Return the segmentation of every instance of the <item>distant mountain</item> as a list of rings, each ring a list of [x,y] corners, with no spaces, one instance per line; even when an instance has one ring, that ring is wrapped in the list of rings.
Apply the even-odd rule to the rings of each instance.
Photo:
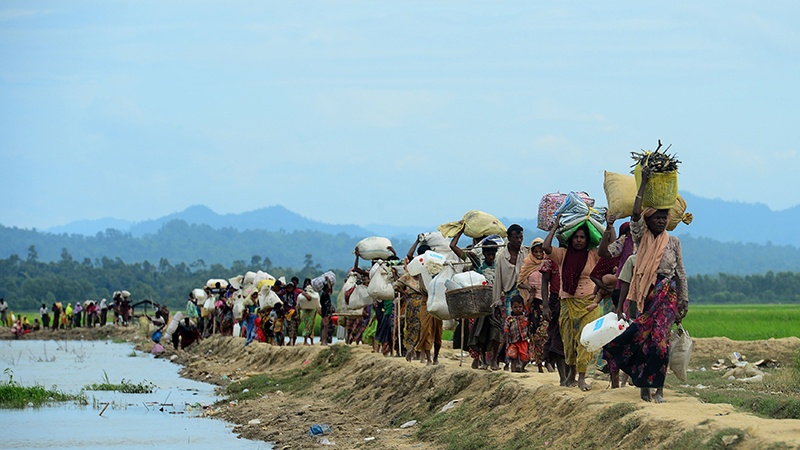
[[[345,269],[353,263],[353,248],[361,237],[352,237],[342,233],[334,235],[317,231],[270,231],[256,230],[240,231],[229,228],[215,229],[208,225],[191,225],[177,219],[167,223],[156,233],[137,238],[128,233],[112,230],[89,236],[44,233],[0,226],[0,260],[15,254],[26,260],[33,245],[38,260],[48,262],[70,258],[85,264],[98,265],[112,264],[118,258],[126,263],[148,263],[159,266],[165,261],[173,265],[185,264],[189,268],[210,268],[217,264],[229,267],[239,261],[249,262],[255,257],[264,262],[264,267],[276,266],[290,268],[302,268],[308,263],[305,255],[311,255],[313,265],[319,264],[319,270]],[[690,275],[726,273],[740,275],[785,271],[800,272],[800,251],[797,247],[738,243],[722,243],[713,239],[681,236],[686,271]],[[392,243],[401,255],[409,248],[411,240],[392,239]],[[526,241],[532,236],[526,233]]]
[[[124,233],[129,233],[135,237],[140,237],[150,234],[155,234],[166,224],[175,220],[183,221],[191,225],[207,225],[215,229],[231,228],[240,231],[252,230],[281,231],[291,232],[298,231],[317,231],[335,235],[343,233],[349,236],[363,236],[373,234],[366,229],[355,225],[332,225],[305,218],[281,206],[272,206],[248,212],[237,214],[218,214],[206,206],[196,205],[188,208],[183,211],[175,213],[156,219],[135,223],[114,219],[82,220],[58,227],[50,228],[48,232],[59,234],[64,233],[91,236],[109,229],[115,229]]]
[[[110,218],[103,218],[94,220],[78,220],[65,225],[53,227],[46,230],[47,232],[55,234],[74,234],[86,236],[93,236],[100,232],[103,232],[109,229],[113,229],[126,232],[135,224],[126,220]]]
[[[687,211],[693,213],[693,222],[689,225],[680,224],[675,231],[676,235],[684,234],[696,237],[705,237],[724,242],[734,242],[781,245],[791,245],[800,248],[800,235],[797,231],[797,225],[800,221],[800,205],[782,211],[773,211],[763,204],[754,204],[701,198],[688,193],[680,193],[687,202]]]
[[[335,235],[342,233],[352,237],[362,237],[377,235],[400,239],[413,239],[420,231],[434,231],[437,225],[419,226],[403,226],[376,224],[361,226],[352,224],[344,225],[332,225],[306,218],[281,206],[272,206],[238,214],[218,214],[207,207],[196,205],[179,212],[156,219],[135,223],[109,218],[94,220],[83,220],[46,230],[52,233],[80,234],[86,236],[91,236],[109,229],[115,229],[136,237],[157,233],[164,224],[174,220],[180,220],[192,225],[207,225],[215,229],[231,228],[239,231],[254,230],[277,231],[315,231]],[[680,224],[673,234],[712,239],[722,242],[733,242],[800,246],[800,233],[795,232],[795,224],[800,223],[800,205],[781,211],[772,211],[765,205],[707,199],[685,192],[680,193],[687,202],[687,210],[693,214],[694,220],[690,225]],[[499,217],[506,226],[516,222],[525,228],[525,241],[547,233],[536,228],[537,218],[515,218]]]

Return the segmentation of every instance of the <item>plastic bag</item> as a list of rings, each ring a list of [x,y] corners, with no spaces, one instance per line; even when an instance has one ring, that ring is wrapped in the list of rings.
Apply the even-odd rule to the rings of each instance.
[[[265,286],[259,291],[259,295],[258,300],[260,309],[265,309],[274,308],[277,303],[283,304],[280,298],[269,286]]]
[[[439,226],[438,231],[445,237],[450,238],[456,235],[459,231],[463,230],[464,234],[473,238],[481,238],[488,235],[494,234],[498,234],[503,237],[507,237],[507,229],[497,218],[487,213],[477,210],[473,210],[466,213],[460,221],[446,223]]]
[[[451,279],[453,283],[458,286],[455,288],[462,288],[474,286],[486,285],[487,281],[484,275],[481,274],[474,271],[462,272],[464,273],[455,274]]]
[[[369,237],[362,240],[356,246],[361,258],[367,260],[381,259],[385,260],[394,254],[389,249],[392,245],[390,240],[385,237]]]
[[[348,307],[350,309],[360,309],[365,307],[373,303],[374,299],[369,295],[367,285],[361,284],[356,284],[349,298]]]
[[[228,285],[228,281],[223,279],[209,279],[206,284],[207,287],[214,289],[216,288],[216,284],[219,283],[220,285],[220,289],[227,289]],[[123,293],[125,292],[124,290]]]
[[[317,292],[323,292],[325,282],[328,281],[333,286],[336,282],[336,277],[333,271],[328,271],[319,276],[314,278],[311,280],[312,286]]]
[[[597,246],[602,235],[605,230],[605,220],[606,208],[589,208],[577,193],[571,192],[566,200],[556,212],[556,215],[560,215],[559,227],[556,233],[556,236],[562,244],[566,242],[574,231],[581,225],[585,223],[589,224],[590,232],[590,246]]]
[[[297,304],[299,309],[314,310],[318,310],[321,308],[320,301],[320,295],[309,286],[302,293],[298,295]]]
[[[197,288],[192,290],[192,295],[198,302],[202,302],[206,300],[207,296],[206,292],[202,289]]]
[[[687,382],[687,372],[691,356],[691,352],[693,347],[693,342],[688,332],[683,328],[682,324],[678,324],[676,330],[670,332],[669,368],[681,382]]]
[[[433,278],[430,284],[429,293],[427,301],[427,305],[428,313],[433,316],[442,320],[452,320],[446,300],[446,281],[451,279],[455,273],[454,268],[450,265],[446,265],[439,274]]]
[[[390,300],[394,298],[394,288],[392,282],[392,276],[391,269],[384,263],[380,264],[374,264],[370,271],[370,280],[368,288],[368,294],[372,297],[379,300]]]

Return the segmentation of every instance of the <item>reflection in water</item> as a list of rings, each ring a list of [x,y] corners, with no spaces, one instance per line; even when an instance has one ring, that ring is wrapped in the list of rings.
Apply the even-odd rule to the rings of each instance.
[[[132,345],[98,341],[0,341],[0,370],[9,369],[14,381],[26,386],[39,384],[47,388],[55,386],[58,390],[75,393],[88,385],[105,382],[120,383],[123,379],[137,385],[145,381],[156,386],[152,394],[125,394],[109,391],[86,391],[89,405],[69,403],[19,410],[0,410],[0,421],[3,425],[2,449],[26,448],[139,449],[143,447],[171,449],[223,447],[227,449],[271,449],[270,444],[237,438],[230,430],[231,425],[222,421],[200,417],[204,406],[215,402],[214,386],[181,378],[178,374],[179,366],[133,350]],[[8,373],[2,380],[8,381]]]

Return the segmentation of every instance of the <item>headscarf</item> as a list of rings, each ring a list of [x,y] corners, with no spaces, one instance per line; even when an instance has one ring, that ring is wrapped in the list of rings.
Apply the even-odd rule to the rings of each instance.
[[[545,258],[537,258],[532,250],[526,257],[520,270],[520,274],[518,278],[517,284],[527,284],[530,274],[540,269]],[[533,250],[534,247],[538,245],[542,245],[545,241],[541,238],[537,237],[531,242],[530,249]],[[520,290],[520,294],[526,301],[529,294],[526,290]]]
[[[663,256],[664,251],[669,240],[669,236],[666,230],[655,236],[646,225],[638,247],[636,264],[634,270],[633,278],[631,281],[629,298],[637,303],[637,311],[643,311],[644,304],[644,300],[651,286],[657,280],[656,272]],[[655,208],[649,207],[642,212],[643,220],[649,217],[657,211]]]

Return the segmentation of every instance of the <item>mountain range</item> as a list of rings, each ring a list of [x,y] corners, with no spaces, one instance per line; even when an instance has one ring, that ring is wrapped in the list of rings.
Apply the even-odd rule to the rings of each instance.
[[[318,265],[324,270],[352,266],[354,245],[362,238],[375,235],[389,237],[400,254],[404,253],[419,232],[435,230],[437,224],[402,227],[376,224],[363,225],[332,225],[306,218],[278,205],[239,214],[218,214],[204,206],[192,206],[183,211],[156,219],[133,223],[115,219],[83,220],[42,231],[0,226],[0,259],[16,255],[30,258],[34,248],[35,257],[42,261],[57,261],[64,258],[72,258],[85,264],[101,265],[118,258],[127,263],[148,261],[153,264],[185,264],[189,267],[208,267],[218,264],[228,267],[257,257],[267,265],[291,268]],[[682,193],[694,218],[690,225],[681,224],[673,233],[681,238],[687,271],[690,275],[726,273],[740,275],[786,271],[800,271],[800,236],[793,230],[800,217],[800,207],[775,212],[763,205],[710,200]],[[536,228],[536,218],[501,218],[504,224],[518,223],[525,228],[525,242],[546,234]]]
[[[47,233],[92,236],[112,228],[138,238],[158,232],[163,225],[174,220],[181,220],[191,225],[207,225],[215,229],[230,228],[240,231],[256,230],[293,232],[298,231],[315,231],[335,235],[342,233],[352,237],[361,237],[376,235],[402,239],[413,239],[420,231],[433,230],[439,224],[420,224],[416,226],[399,226],[376,224],[361,225],[352,224],[336,225],[328,224],[301,216],[281,206],[272,206],[238,214],[217,214],[206,206],[194,205],[182,211],[155,219],[138,222],[133,222],[110,218],[77,221],[47,229]],[[786,245],[800,247],[800,233],[795,232],[795,224],[800,223],[800,205],[781,211],[773,211],[763,204],[744,203],[702,198],[686,192],[680,192],[688,204],[687,211],[693,214],[693,221],[690,225],[680,224],[673,234],[712,239],[722,242]],[[526,231],[526,238],[546,234],[536,228],[537,218],[513,218],[499,217],[504,224],[519,223]]]

